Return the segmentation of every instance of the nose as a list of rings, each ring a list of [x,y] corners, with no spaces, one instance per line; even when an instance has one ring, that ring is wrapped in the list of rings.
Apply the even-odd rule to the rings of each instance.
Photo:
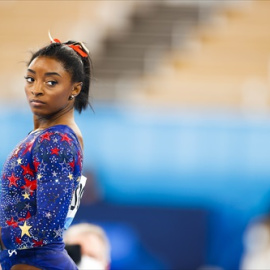
[[[31,91],[32,95],[37,96],[43,95],[43,91],[42,87],[43,87],[42,83],[40,83],[36,82],[33,86],[32,90]]]

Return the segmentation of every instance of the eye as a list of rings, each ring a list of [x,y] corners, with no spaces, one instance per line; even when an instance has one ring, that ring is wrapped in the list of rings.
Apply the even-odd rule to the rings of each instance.
[[[33,78],[29,76],[26,76],[24,77],[27,82],[30,83],[34,82],[34,78]]]
[[[47,81],[46,83],[50,86],[54,86],[59,82],[55,81]]]

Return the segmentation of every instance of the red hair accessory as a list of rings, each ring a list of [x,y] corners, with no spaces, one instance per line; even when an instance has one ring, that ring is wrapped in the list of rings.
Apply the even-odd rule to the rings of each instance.
[[[87,57],[88,55],[87,53],[82,50],[82,46],[79,44],[69,44],[71,45],[66,45],[69,46],[71,48],[83,57]]]
[[[89,53],[88,49],[85,47],[83,43],[79,42],[72,44],[64,44],[67,46],[71,48],[75,51],[82,57],[88,57],[88,53]],[[50,34],[50,32],[48,32],[49,37],[51,41],[51,43],[60,43],[62,42],[58,39],[53,39]],[[84,49],[85,51],[81,50]]]

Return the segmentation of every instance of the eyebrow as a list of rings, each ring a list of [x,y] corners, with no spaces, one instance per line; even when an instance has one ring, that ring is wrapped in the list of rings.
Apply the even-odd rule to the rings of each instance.
[[[50,76],[55,75],[61,77],[61,75],[59,73],[55,72],[48,72],[44,74],[46,75],[44,76]],[[36,72],[35,71],[31,69],[27,69],[27,71],[32,72],[30,73],[36,74]]]

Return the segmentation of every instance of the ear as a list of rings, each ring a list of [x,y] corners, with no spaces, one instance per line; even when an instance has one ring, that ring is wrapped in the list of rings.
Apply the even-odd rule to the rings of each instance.
[[[72,92],[70,93],[75,96],[79,95],[80,91],[81,93],[83,83],[81,82],[78,82],[74,83]]]

